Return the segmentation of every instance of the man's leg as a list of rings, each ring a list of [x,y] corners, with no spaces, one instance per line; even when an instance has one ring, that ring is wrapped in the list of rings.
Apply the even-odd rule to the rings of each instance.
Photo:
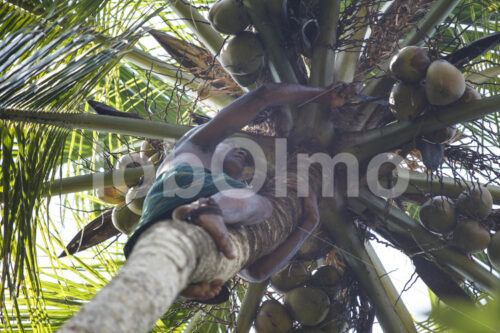
[[[303,214],[294,232],[281,244],[271,253],[260,258],[255,262],[238,273],[247,280],[253,282],[261,282],[268,278],[285,266],[293,257],[305,241],[319,225],[319,214],[316,195],[312,192],[309,197],[303,198]]]
[[[211,235],[220,251],[229,259],[234,259],[234,255],[232,251],[232,247],[228,231],[223,219],[221,210],[212,198],[202,198],[190,204],[177,207],[172,213],[172,217],[177,220],[192,222],[201,226]]]
[[[266,198],[255,193],[247,189],[230,189],[218,193],[209,198],[202,198],[192,203],[176,208],[172,214],[174,219],[187,221],[195,223],[203,227],[212,236],[218,247],[228,259],[233,259],[232,247],[228,230],[226,224],[235,224],[237,223],[247,225],[259,223],[270,217],[273,209],[271,204]]]

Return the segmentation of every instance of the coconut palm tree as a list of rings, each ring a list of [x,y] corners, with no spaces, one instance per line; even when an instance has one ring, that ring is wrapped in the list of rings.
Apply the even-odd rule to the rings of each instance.
[[[66,323],[62,331],[142,331],[153,330],[248,331],[264,294],[278,298],[265,283],[246,283],[233,276],[245,266],[271,251],[293,231],[302,208],[295,192],[289,190],[286,197],[272,199],[275,214],[262,225],[230,231],[238,259],[225,260],[203,229],[175,220],[144,237],[146,245],[125,264],[121,249],[125,240],[114,227],[101,231],[100,225],[110,226],[112,204],[105,203],[92,190],[97,187],[134,185],[141,181],[145,168],[113,169],[119,157],[138,150],[145,139],[157,149],[159,140],[176,140],[193,126],[252,89],[269,81],[297,83],[326,87],[340,81],[357,84],[362,93],[340,107],[332,108],[308,103],[283,107],[263,114],[247,133],[262,146],[272,162],[274,149],[272,136],[287,137],[291,162],[297,153],[351,153],[360,164],[359,195],[346,198],[346,170],[340,170],[335,178],[334,197],[324,196],[321,206],[321,235],[315,234],[328,249],[307,258],[310,271],[323,261],[343,272],[339,288],[331,301],[344,304],[336,319],[345,329],[366,330],[372,326],[375,317],[386,332],[409,332],[440,329],[439,316],[417,324],[409,314],[368,240],[381,240],[412,258],[416,272],[437,297],[453,308],[457,298],[470,303],[494,293],[500,283],[483,251],[472,258],[451,245],[450,234],[436,234],[423,227],[418,218],[419,206],[433,195],[446,195],[454,200],[477,181],[487,186],[495,203],[500,202],[497,159],[499,95],[498,4],[493,1],[335,1],[281,1],[237,0],[262,44],[266,59],[251,83],[242,81],[230,66],[223,67],[219,61],[228,36],[217,32],[207,20],[208,10],[216,1],[90,0],[5,1],[1,3],[0,22],[0,76],[2,251],[1,319],[5,331],[54,331]],[[429,107],[425,114],[396,121],[386,104],[397,78],[389,71],[391,57],[403,46],[425,46],[431,60],[446,59],[461,71],[467,83],[484,95],[481,100]],[[230,300],[221,306],[205,307],[175,299],[187,284],[217,278],[232,280]],[[390,184],[406,178],[411,183],[402,196],[391,200],[367,190],[365,185],[378,178]],[[377,153],[396,153],[412,172],[382,167],[374,177],[369,162]],[[99,241],[83,239],[85,231],[66,250],[68,255],[93,244],[88,250],[57,259],[70,237],[92,220]],[[443,144],[432,144],[420,138],[458,123],[458,134]],[[491,232],[499,229],[495,210],[481,222]],[[85,100],[96,100],[113,108],[91,104],[97,115]]]

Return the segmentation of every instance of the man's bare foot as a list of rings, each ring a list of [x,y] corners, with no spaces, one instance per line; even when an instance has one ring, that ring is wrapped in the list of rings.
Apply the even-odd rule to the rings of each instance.
[[[177,207],[172,213],[172,217],[177,220],[183,220],[197,224],[204,228],[212,237],[220,251],[229,259],[234,259],[235,257],[232,250],[232,246],[228,230],[221,215],[220,207],[210,198],[201,198],[195,202]]]
[[[188,285],[180,294],[182,296],[186,298],[193,299],[193,298],[198,299],[208,299],[217,296],[220,292],[225,282],[219,279],[217,279],[210,282],[204,281],[199,283],[193,284]]]

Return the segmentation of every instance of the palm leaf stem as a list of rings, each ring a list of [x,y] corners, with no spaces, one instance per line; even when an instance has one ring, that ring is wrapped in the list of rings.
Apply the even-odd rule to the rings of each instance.
[[[416,331],[412,317],[392,282],[389,276],[375,250],[369,242],[364,243],[367,254],[370,258],[373,265],[386,291],[389,298],[400,318],[401,318],[409,332],[416,332]]]
[[[158,121],[146,120],[86,113],[63,113],[47,112],[25,111],[1,108],[0,111],[0,119],[15,121],[47,124],[72,129],[80,129],[134,136],[161,139],[177,139],[183,136],[190,128],[190,126],[174,124]]]
[[[299,83],[293,68],[284,49],[285,42],[280,27],[275,25],[266,7],[265,1],[259,0],[243,0],[243,3],[246,8],[257,31],[264,44],[269,60],[269,66],[275,82]],[[294,115],[297,111],[289,106],[282,106],[281,113],[280,128],[283,136],[288,136],[294,125]]]
[[[271,18],[268,12],[264,1],[260,0],[243,0],[243,3],[247,9],[254,25],[264,43],[267,53],[269,57],[274,77],[282,82],[293,83],[299,83],[291,64],[283,47],[285,43],[284,38],[279,27],[276,27]]]
[[[422,45],[425,40],[433,36],[436,31],[436,27],[443,22],[450,14],[453,10],[460,2],[460,0],[440,0],[435,3],[431,9],[412,31],[411,30],[400,45],[402,47],[413,45]]]
[[[269,281],[265,281],[260,283],[249,283],[236,320],[236,324],[235,333],[247,333],[249,332],[256,313],[261,300],[267,289]]]
[[[366,19],[367,9],[364,5],[356,14],[356,19],[358,22],[353,26],[352,31],[345,32],[346,36],[352,34],[352,44],[345,45],[345,50],[338,53],[336,57],[335,72],[335,79],[339,81],[349,82],[353,82],[359,57],[361,53],[362,44],[360,41],[364,40],[368,26]]]
[[[474,186],[473,182],[465,181],[458,183],[456,179],[449,177],[441,177],[432,179],[426,174],[409,170],[409,175],[408,179],[411,185],[406,189],[405,194],[413,194],[422,195],[422,192],[439,195],[444,195],[455,199],[466,188]],[[500,187],[493,185],[486,185],[486,187],[492,195],[495,204],[500,204]],[[407,178],[401,175],[396,175],[394,182],[399,178]],[[384,184],[384,180],[381,178],[381,184]]]
[[[169,0],[169,5],[179,18],[183,19],[185,24],[195,33],[198,38],[210,51],[214,56],[218,55],[220,52],[224,43],[224,40],[218,32],[214,30],[210,24],[203,15],[199,13],[196,9],[187,2],[183,0]]]
[[[105,172],[99,172],[90,174],[64,178],[45,183],[45,188],[41,195],[44,197],[51,195],[59,195],[86,191],[99,188],[100,187],[119,186],[136,184],[145,173],[154,172],[155,168],[151,165],[145,165],[145,166],[123,169],[118,169]]]
[[[364,160],[379,153],[385,152],[400,146],[412,140],[419,135],[429,133],[456,124],[473,120],[495,112],[500,111],[500,95],[496,95],[468,103],[459,105],[451,105],[439,110],[431,112],[410,121],[402,121],[395,124],[369,130],[365,132],[342,150],[353,154],[360,160]]]
[[[439,262],[447,266],[460,275],[476,283],[482,288],[489,292],[494,292],[495,288],[500,284],[500,279],[489,272],[484,268],[463,254],[452,248],[437,236],[428,231],[416,221],[410,217],[404,212],[390,205],[384,200],[372,194],[367,189],[360,189],[359,197],[349,199],[349,203],[355,211],[359,211],[359,204],[366,207],[380,216],[385,225],[390,231],[404,235],[406,237],[410,234],[415,239],[422,250],[436,257]]]
[[[340,12],[340,1],[336,0],[322,0],[319,5],[321,14],[319,20],[320,33],[317,42],[315,43],[311,60],[311,71],[309,84],[312,86],[325,87],[333,83],[334,79],[335,57],[335,51],[334,47],[336,44],[338,23]],[[330,119],[330,108],[316,104],[308,104],[299,114],[296,123],[295,133],[300,136],[309,133],[314,133],[317,140],[324,145],[331,141],[333,134],[333,124]]]
[[[414,332],[414,329],[409,331],[407,326],[394,307],[390,297],[385,289],[380,277],[375,269],[372,261],[365,248],[363,243],[359,238],[357,231],[353,223],[342,213],[331,208],[335,207],[335,203],[331,202],[326,203],[324,199],[322,204],[329,205],[328,209],[321,209],[321,215],[324,226],[341,251],[345,260],[349,266],[354,272],[357,278],[368,294],[375,307],[376,315],[382,327],[385,332]]]

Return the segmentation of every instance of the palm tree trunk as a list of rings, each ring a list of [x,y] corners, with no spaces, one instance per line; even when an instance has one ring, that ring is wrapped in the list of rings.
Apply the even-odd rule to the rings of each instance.
[[[129,332],[133,333],[149,331],[160,317],[175,300],[177,296],[188,284],[208,280],[219,279],[228,280],[244,267],[263,255],[269,253],[288,237],[293,229],[301,208],[295,193],[289,193],[289,197],[281,198],[268,198],[273,202],[274,211],[272,217],[263,223],[251,226],[229,228],[236,260],[229,260],[224,257],[206,231],[200,227],[180,221],[167,220],[153,225],[140,237],[125,265],[109,284],[105,287],[69,321],[65,325],[60,331],[64,333],[77,332]]]

